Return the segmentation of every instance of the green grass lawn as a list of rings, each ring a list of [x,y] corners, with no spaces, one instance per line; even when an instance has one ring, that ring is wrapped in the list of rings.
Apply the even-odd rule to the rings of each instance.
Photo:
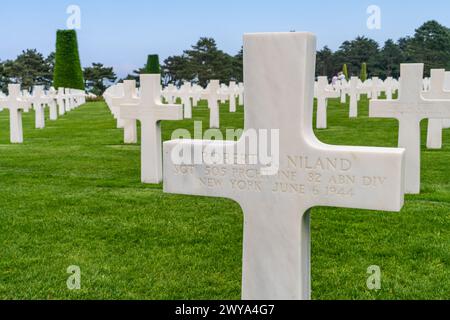
[[[0,112],[0,299],[240,299],[241,269],[243,216],[239,206],[230,200],[163,194],[161,185],[144,185],[140,183],[139,146],[123,146],[123,131],[115,128],[115,121],[104,103],[98,102],[85,105],[54,122],[47,121],[47,129],[34,130],[34,113],[24,114],[24,145],[9,145],[8,111]],[[312,213],[312,271],[314,299],[449,299],[450,292],[450,130],[446,130],[444,137],[445,148],[441,151],[427,151],[423,146],[422,159],[422,195],[408,197],[401,213],[391,213],[316,207]],[[395,120],[368,119],[367,101],[361,101],[360,118],[353,120],[348,118],[348,106],[332,100],[329,109],[329,129],[316,132],[323,142],[342,145],[395,146],[397,139],[397,124]],[[203,105],[195,109],[193,120],[163,123],[164,139],[169,139],[173,129],[183,128],[193,129],[194,120],[204,120],[204,130],[208,127],[208,111]],[[382,271],[382,291],[369,291],[366,286],[367,267],[378,264]],[[241,128],[243,124],[243,109],[239,108],[236,114],[227,113],[227,106],[222,106],[221,120],[223,128]],[[67,269],[71,265],[80,266],[82,274],[82,289],[74,292],[66,289]],[[423,121],[423,144],[425,140],[426,121]]]

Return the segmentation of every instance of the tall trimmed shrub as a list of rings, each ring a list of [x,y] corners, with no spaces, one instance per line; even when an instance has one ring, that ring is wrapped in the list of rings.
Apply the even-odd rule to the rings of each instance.
[[[159,56],[157,55],[149,55],[147,61],[147,63],[144,69],[144,74],[160,74],[161,72],[161,70],[159,60]]]
[[[362,65],[360,77],[361,81],[363,81],[363,82],[367,80],[367,65],[368,64],[364,63]]]
[[[85,88],[82,69],[79,54],[78,48],[77,35],[75,30],[58,30],[57,33],[56,46],[55,61],[53,85],[56,88],[63,87],[84,90]]]
[[[349,80],[349,77],[347,64],[345,64],[343,65],[343,69],[342,71],[347,81]]]

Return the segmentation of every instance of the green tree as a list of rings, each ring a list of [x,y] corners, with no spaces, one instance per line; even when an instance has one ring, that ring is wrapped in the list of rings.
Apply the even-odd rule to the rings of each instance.
[[[7,87],[10,82],[8,73],[7,72],[5,68],[5,66],[8,62],[7,61],[1,62],[0,60],[0,91],[6,93],[7,93]]]
[[[326,76],[330,78],[334,75],[335,75],[337,70],[335,70],[336,66],[335,60],[335,56],[331,49],[329,47],[325,46],[322,50],[317,51],[316,64],[316,76]]]
[[[11,81],[15,83],[20,83],[25,88],[31,88],[36,85],[43,85],[47,87],[51,86],[51,66],[43,55],[35,49],[29,49],[24,51],[13,61],[7,61],[3,66],[4,71],[3,72],[4,76],[7,76],[8,80],[7,82]]]
[[[415,31],[415,35],[411,38],[402,39],[402,44],[405,48],[406,54],[409,61],[425,64],[425,71],[426,75],[429,75],[430,69],[441,68],[450,69],[450,29],[440,24],[436,21],[432,20],[425,23]]]
[[[171,83],[178,86],[182,84],[183,81],[193,81],[196,75],[191,69],[191,65],[189,59],[185,54],[180,56],[171,56],[165,60],[162,69],[162,76],[164,85]]]
[[[75,30],[58,30],[57,33],[56,48],[54,74],[54,88],[63,87],[84,90],[84,85],[83,74],[78,49],[77,35]]]
[[[223,82],[229,81],[233,76],[233,57],[218,49],[215,40],[211,38],[201,38],[192,48],[184,53],[186,55],[189,62],[187,66],[188,68],[187,72],[194,75],[193,80],[202,86],[206,86],[211,79],[217,79]]]
[[[88,67],[84,69],[85,86],[88,91],[98,96],[101,96],[108,86],[112,84],[117,78],[112,67],[104,67],[104,65],[100,63],[93,63],[91,67]]]
[[[242,46],[240,50],[233,58],[233,72],[232,79],[229,80],[234,80],[238,82],[243,82],[243,48]]]
[[[351,41],[346,41],[342,44],[340,48],[336,53],[336,61],[338,65],[342,65],[347,62],[349,74],[358,74],[360,66],[362,62],[366,62],[369,69],[373,73],[377,73],[377,69],[376,66],[379,53],[379,44],[375,41],[363,36],[361,36]]]
[[[380,76],[384,78],[389,77],[394,77],[398,78],[400,74],[400,64],[405,62],[405,56],[399,44],[396,44],[393,40],[389,39],[385,43],[380,53],[377,65],[378,69],[381,70]]]

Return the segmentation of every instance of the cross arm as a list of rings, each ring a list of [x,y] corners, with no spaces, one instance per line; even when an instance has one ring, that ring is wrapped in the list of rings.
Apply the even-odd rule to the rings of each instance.
[[[308,165],[314,168],[307,170],[308,174],[315,173],[315,187],[318,194],[317,198],[313,199],[311,206],[323,206],[399,212],[404,205],[404,171],[405,149],[394,148],[347,147],[324,145],[317,150],[321,154],[319,165],[314,160]],[[311,177],[307,175],[306,180]]]
[[[168,193],[220,197],[232,199],[243,205],[249,197],[264,199],[270,193],[275,201],[293,201],[307,208],[319,206],[342,207],[350,207],[360,209],[394,211],[401,211],[404,199],[404,175],[403,171],[404,149],[345,147],[323,145],[301,148],[301,151],[280,156],[280,166],[276,175],[264,176],[259,165],[243,164],[227,164],[230,159],[242,161],[242,156],[237,156],[233,153],[226,154],[226,150],[232,149],[240,143],[196,140],[176,140],[164,142],[164,191]],[[207,149],[212,150],[214,146],[224,156],[217,158],[222,160],[219,164],[200,162]],[[248,160],[250,155],[246,154],[244,158]],[[191,159],[200,159],[199,163]],[[177,157],[182,153],[184,157]]]
[[[399,119],[401,116],[408,115],[415,116],[420,120],[428,118],[439,119],[443,119],[450,118],[450,100],[435,100],[422,99],[415,103],[409,103],[399,100],[371,100],[369,108],[369,117],[388,118],[395,118]]]
[[[222,164],[207,163],[203,161],[203,155],[207,148],[215,148],[225,152],[226,148],[236,146],[236,142],[226,141],[190,140],[172,140],[163,143],[164,162],[163,166],[164,176],[164,192],[189,195],[206,196],[213,196],[239,200],[238,194],[232,190],[232,184],[233,166]]]
[[[178,120],[182,120],[184,119],[183,108],[181,105],[173,104],[157,104],[153,109],[155,118],[157,121],[164,120],[174,121]]]

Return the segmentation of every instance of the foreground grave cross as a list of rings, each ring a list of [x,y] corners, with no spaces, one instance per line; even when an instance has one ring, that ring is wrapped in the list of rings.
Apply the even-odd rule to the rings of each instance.
[[[122,106],[119,110],[119,119],[138,120],[141,122],[141,179],[143,183],[156,184],[162,182],[162,142],[160,121],[165,120],[183,120],[183,110],[181,105],[163,104],[161,100],[160,75],[154,74],[143,74],[140,76],[141,90],[139,103],[135,105]]]
[[[9,109],[10,117],[10,143],[23,143],[23,138],[22,115],[22,111],[27,103],[21,98],[20,89],[20,84],[8,84],[8,96],[5,100],[5,108]]]
[[[427,100],[422,97],[422,88],[424,64],[401,64],[401,77],[399,95],[398,100],[374,100],[370,101],[369,117],[396,118],[399,122],[399,147],[406,148],[405,192],[411,194],[416,194],[420,193],[420,168],[421,136],[420,122],[425,119],[443,119],[450,118],[450,100]]]
[[[123,80],[123,91],[124,95],[119,98],[112,98],[112,104],[118,109],[126,107],[136,107],[139,103],[140,99],[135,96],[136,92],[136,80]],[[124,144],[135,144],[138,142],[137,127],[137,123],[136,119],[123,119],[122,123],[124,131]]]
[[[310,299],[310,209],[315,206],[326,206],[394,211],[400,210],[403,204],[403,171],[404,149],[332,146],[319,142],[313,132],[313,92],[316,38],[310,33],[265,33],[244,35],[245,121],[244,137],[265,130],[279,132],[279,140],[271,142],[270,150],[276,150],[279,146],[279,169],[277,173],[268,171],[262,157],[258,156],[258,164],[207,164],[197,160],[193,161],[192,156],[207,154],[209,149],[235,149],[219,154],[229,159],[255,158],[255,151],[240,153],[235,151],[245,149],[248,138],[242,138],[237,142],[190,140],[177,140],[164,143],[164,192],[171,193],[230,198],[240,204],[244,214],[243,283],[242,299]],[[188,155],[186,160],[180,163],[180,153]],[[264,143],[266,139],[262,137],[258,143]]]
[[[430,90],[421,94],[425,99],[429,99],[450,100],[450,91],[444,90],[445,76],[445,69],[431,69],[430,85]],[[429,119],[428,123],[427,140],[427,148],[432,149],[442,149],[442,141],[443,119]]]
[[[317,123],[316,125],[317,129],[327,129],[327,104],[329,98],[339,98],[340,96],[339,91],[336,91],[329,88],[328,78],[324,76],[319,76],[317,84]]]

